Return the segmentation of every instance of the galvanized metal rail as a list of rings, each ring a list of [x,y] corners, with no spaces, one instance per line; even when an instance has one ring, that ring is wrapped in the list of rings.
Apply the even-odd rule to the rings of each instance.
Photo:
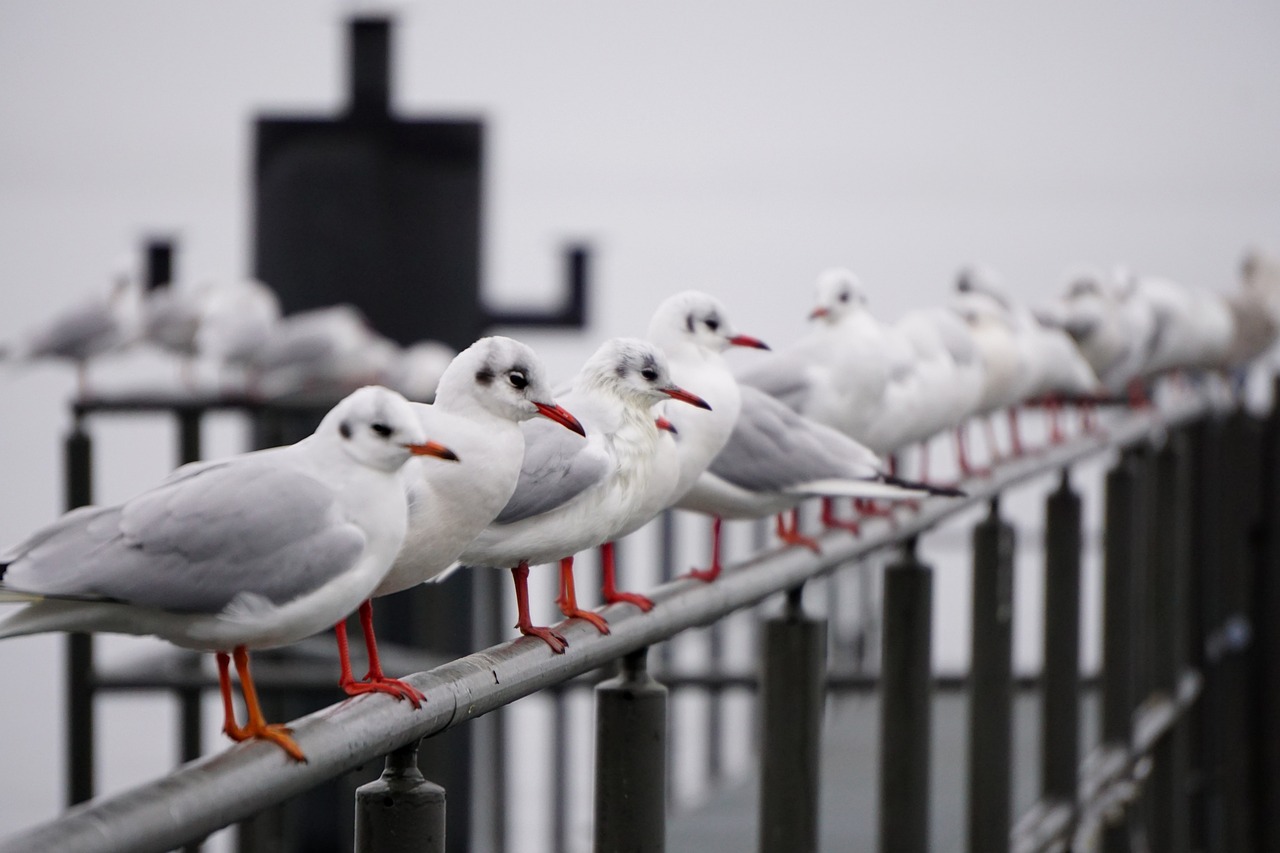
[[[975,659],[972,704],[983,703],[972,723],[973,744],[985,750],[971,781],[970,850],[1056,850],[1067,836],[1097,823],[1096,803],[1113,793],[1197,694],[1179,695],[1169,714],[1138,703],[1163,688],[1156,678],[1145,679],[1141,694],[1119,697],[1104,684],[1112,744],[1084,761],[1086,783],[1067,791],[1077,763],[1046,769],[1045,795],[1034,813],[1012,827],[1008,811],[1009,733],[990,721],[1006,720],[1013,687],[1008,643],[1010,534],[998,515],[998,497],[1010,487],[1112,449],[1164,443],[1168,433],[1208,413],[1209,404],[1195,399],[1169,410],[1131,412],[1106,423],[1105,433],[1089,435],[1000,466],[991,476],[966,482],[967,498],[926,500],[918,511],[898,510],[893,520],[867,520],[859,537],[834,531],[823,535],[820,557],[800,549],[769,551],[730,568],[714,584],[675,579],[651,593],[658,606],[647,615],[627,606],[610,609],[611,634],[603,636],[579,621],[563,626],[571,647],[565,655],[552,655],[541,641],[520,638],[408,677],[428,698],[420,711],[380,695],[348,700],[296,721],[293,732],[310,762],[296,765],[270,744],[245,743],[189,763],[158,781],[73,808],[63,817],[0,842],[0,851],[165,850],[187,844],[353,768],[387,756],[385,777],[359,799],[357,840],[379,838],[379,821],[403,820],[395,810],[379,819],[368,804],[400,797],[419,805],[419,834],[443,818],[443,799],[409,769],[417,741],[621,659],[623,675],[601,693],[598,730],[616,733],[598,743],[598,767],[626,767],[634,776],[627,796],[597,797],[597,844],[608,850],[607,838],[629,838],[635,849],[658,850],[662,847],[663,749],[659,717],[665,713],[665,691],[645,674],[644,651],[654,644],[786,591],[791,602],[765,653],[810,661],[789,672],[766,666],[764,692],[779,690],[792,699],[822,690],[825,667],[799,595],[805,581],[884,549],[905,545],[902,561],[886,570],[885,633],[882,673],[882,849],[924,850],[926,845],[929,753],[931,571],[914,557],[913,541],[940,522],[977,504],[992,508],[975,540]],[[810,791],[816,780],[817,710],[799,739],[766,737],[762,759],[766,777]],[[812,839],[817,798],[809,795],[804,807],[762,817],[760,850],[784,849],[767,839]],[[1048,627],[1056,651],[1046,655],[1045,689],[1079,697],[1078,665],[1061,633],[1071,626]],[[1107,677],[1113,676],[1112,659],[1137,660],[1132,649],[1109,649]],[[1052,520],[1047,540],[1079,538],[1078,505],[1074,532],[1055,532]],[[621,802],[639,791],[648,792],[644,810]],[[644,762],[635,753],[635,732],[647,732]],[[1058,514],[1072,512],[1065,480]],[[1133,724],[1152,715],[1160,718],[1137,735]],[[1175,678],[1195,660],[1173,668]]]

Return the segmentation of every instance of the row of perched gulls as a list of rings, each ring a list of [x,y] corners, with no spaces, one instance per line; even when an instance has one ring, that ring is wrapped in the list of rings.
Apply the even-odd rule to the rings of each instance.
[[[342,304],[283,315],[277,295],[266,285],[253,279],[209,282],[188,286],[179,283],[144,291],[136,277],[121,272],[106,293],[90,295],[54,315],[5,350],[11,360],[62,359],[75,364],[80,396],[89,395],[88,365],[94,359],[147,346],[179,358],[185,387],[196,390],[196,366],[207,363],[216,372],[222,391],[270,399],[301,393],[333,399],[367,383],[390,386],[412,400],[430,400],[440,375],[455,353],[445,343],[426,340],[404,348],[376,331],[356,306]]]
[[[372,625],[372,601],[466,567],[511,569],[521,634],[559,654],[571,653],[566,625],[579,619],[608,634],[611,608],[651,610],[684,584],[713,583],[719,574],[719,520],[776,516],[783,543],[819,549],[822,543],[801,533],[796,507],[807,498],[824,498],[822,524],[835,535],[857,535],[858,516],[840,517],[833,500],[853,497],[863,515],[960,494],[964,483],[935,484],[923,470],[911,481],[894,472],[889,457],[902,447],[1024,403],[1124,393],[1170,371],[1237,371],[1266,352],[1276,338],[1277,267],[1253,258],[1240,295],[1217,297],[1126,273],[1078,277],[1058,303],[1037,312],[1013,301],[988,270],[966,270],[952,302],[883,324],[872,315],[863,283],[846,269],[820,275],[809,334],[776,352],[736,328],[725,305],[711,295],[689,290],[661,301],[643,338],[613,338],[602,343],[560,393],[531,347],[507,337],[483,337],[452,359],[441,375],[432,405],[413,403],[384,386],[363,386],[335,405],[310,437],[295,444],[182,467],[150,490],[122,504],[73,510],[0,556],[0,599],[25,605],[0,621],[0,638],[49,631],[100,631],[158,635],[178,645],[217,654],[228,736],[235,740],[266,739],[299,761],[306,753],[287,728],[264,720],[249,671],[249,650],[286,644],[335,626],[340,654],[339,684],[348,694],[381,693],[420,706],[423,677],[391,678],[381,670]],[[612,549],[606,551],[602,609],[579,605],[572,568],[575,554],[626,536],[672,507],[716,518],[712,564],[652,597],[619,589]],[[561,626],[538,626],[530,618],[527,580],[531,565],[559,562]],[[357,679],[350,664],[344,619],[359,612],[370,668]],[[235,662],[249,718],[234,718],[229,670]],[[736,373],[723,356],[736,346],[750,356]]]

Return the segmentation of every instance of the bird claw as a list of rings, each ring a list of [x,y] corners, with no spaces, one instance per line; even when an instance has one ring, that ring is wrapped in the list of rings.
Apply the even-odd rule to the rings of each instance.
[[[721,567],[716,565],[706,569],[692,569],[680,578],[697,580],[706,583],[710,583],[716,580],[721,572]]]
[[[353,681],[340,685],[349,696],[353,696],[370,693],[383,693],[392,696],[398,700],[408,699],[415,708],[420,708],[426,697],[422,692],[402,680],[384,677],[371,677],[366,676],[366,680],[357,682]]]
[[[794,546],[802,546],[808,548],[816,554],[821,554],[821,548],[816,540],[793,531],[780,532],[778,538],[786,544]]]
[[[223,732],[233,741],[242,742],[251,739],[260,739],[274,743],[286,752],[291,758],[301,763],[308,763],[305,755],[292,737],[292,728],[282,724],[271,724],[255,725],[251,723],[243,727],[229,723],[224,726]]]
[[[595,612],[573,607],[562,607],[561,609],[564,616],[568,619],[581,618],[595,626],[600,633],[606,635],[610,634],[611,632],[605,619]]]
[[[543,640],[555,654],[563,654],[568,645],[567,641],[561,634],[547,627],[529,626],[517,626],[523,636],[536,637]]]
[[[634,605],[639,608],[642,612],[647,612],[653,609],[654,603],[651,599],[646,596],[636,593],[614,591],[604,593],[604,599],[607,604],[612,604],[625,603]]]

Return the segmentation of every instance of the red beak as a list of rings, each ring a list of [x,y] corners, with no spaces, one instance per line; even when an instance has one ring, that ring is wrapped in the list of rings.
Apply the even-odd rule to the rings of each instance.
[[[766,343],[757,338],[746,335],[737,335],[728,339],[729,343],[738,346],[768,350],[772,349]]]
[[[656,424],[659,430],[667,431],[675,435],[679,433],[674,424],[664,417],[658,417],[656,420]]]
[[[580,422],[570,413],[560,405],[535,402],[535,406],[541,415],[585,437],[586,433]]]
[[[822,306],[820,306],[813,309],[809,315],[809,319],[816,319],[827,316],[829,312],[827,308]]]
[[[405,445],[413,455],[424,456],[433,456],[444,460],[453,461],[460,461],[455,453],[443,445],[433,441],[429,441],[422,444],[411,444]]]
[[[674,399],[679,400],[703,409],[710,410],[710,405],[702,398],[676,386],[658,389]]]

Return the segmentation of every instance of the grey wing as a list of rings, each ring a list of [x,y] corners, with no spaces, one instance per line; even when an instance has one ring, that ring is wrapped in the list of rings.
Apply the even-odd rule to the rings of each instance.
[[[742,387],[742,411],[728,441],[709,467],[712,473],[733,484],[752,492],[782,492],[809,482],[836,479],[875,479],[880,473],[880,460],[870,450],[839,432],[797,414],[780,402],[756,388]]]
[[[750,368],[737,373],[736,377],[740,384],[756,388],[781,401],[791,408],[798,411],[804,407],[810,390],[808,371],[808,360],[797,350],[785,350],[771,357],[756,361]]]
[[[34,334],[28,344],[29,356],[61,356],[75,359],[86,358],[93,353],[94,344],[99,338],[112,332],[114,328],[114,320],[106,306],[99,302],[89,302],[70,309],[65,313],[57,317],[45,328]]]
[[[268,465],[226,463],[198,469],[164,484],[120,506],[64,517],[49,535],[33,537],[31,547],[10,563],[4,576],[6,585],[18,590],[56,596],[96,597],[179,612],[218,613],[240,592],[253,593],[279,605],[312,591],[354,566],[365,546],[364,532],[343,518],[331,489],[302,473]]]
[[[536,420],[522,423],[525,439],[525,453],[517,485],[507,504],[494,523],[511,523],[547,512],[571,500],[583,491],[607,476],[612,465],[609,457],[596,443],[549,421]]]

